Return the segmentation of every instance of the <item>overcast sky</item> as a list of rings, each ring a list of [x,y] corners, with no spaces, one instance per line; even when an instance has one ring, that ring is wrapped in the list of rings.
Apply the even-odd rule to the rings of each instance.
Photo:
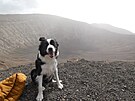
[[[72,19],[86,22],[91,23],[103,23],[110,24],[114,26],[126,29],[135,33],[135,0],[0,0],[0,13],[3,14],[11,14],[18,13],[16,14],[29,13],[35,13],[50,14],[64,17]]]

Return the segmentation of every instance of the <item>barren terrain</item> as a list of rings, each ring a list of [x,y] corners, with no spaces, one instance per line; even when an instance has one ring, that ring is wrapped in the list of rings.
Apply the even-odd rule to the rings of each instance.
[[[37,86],[31,82],[30,73],[33,68],[35,68],[34,62],[38,53],[39,37],[44,36],[47,38],[55,38],[58,42],[60,46],[59,50],[60,48],[59,65],[58,64],[60,80],[61,79],[65,89],[59,90],[54,82],[47,85],[43,85],[47,87],[44,92],[44,101],[135,101],[135,34],[126,30],[111,26],[100,24],[89,24],[60,17],[56,16],[49,15],[31,14],[26,14],[18,15],[14,14],[12,15],[0,15],[0,81],[13,74],[17,72],[21,72],[27,75],[27,81],[26,86],[22,95],[18,101],[35,101],[37,94]]]
[[[131,62],[113,61],[89,61],[82,59],[75,62],[69,61],[65,63],[61,64],[58,65],[60,79],[61,79],[65,89],[59,90],[57,87],[56,83],[51,83],[47,85],[44,85],[46,88],[44,92],[44,100],[42,101],[135,101],[135,62]],[[18,72],[22,72],[28,76],[26,86],[22,95],[19,100],[20,101],[36,101],[35,99],[37,95],[38,91],[37,90],[37,85],[36,85],[31,81],[30,76],[30,71],[35,67],[33,64],[11,68],[7,70],[4,70],[0,71],[0,76],[2,76],[2,80],[3,79],[14,73]]]
[[[51,15],[37,14],[14,14],[8,15],[0,15],[0,69],[4,69],[24,64],[34,63],[38,50],[39,40],[38,42],[39,37],[43,36],[47,38],[54,38],[59,42],[60,46],[60,61],[66,61],[67,59],[74,58],[85,58],[89,60],[113,60],[134,61],[135,59],[135,34],[132,33],[124,29],[117,28],[112,26],[100,24],[90,24],[69,19]]]

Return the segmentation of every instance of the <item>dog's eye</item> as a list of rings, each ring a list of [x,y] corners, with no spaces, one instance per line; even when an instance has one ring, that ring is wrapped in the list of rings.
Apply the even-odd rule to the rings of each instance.
[[[51,40],[50,43],[52,45],[54,45],[55,44],[54,40]]]

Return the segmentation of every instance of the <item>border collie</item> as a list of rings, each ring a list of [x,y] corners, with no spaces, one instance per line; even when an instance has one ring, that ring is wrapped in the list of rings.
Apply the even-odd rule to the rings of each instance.
[[[61,80],[59,80],[58,72],[57,63],[58,65],[57,60],[57,58],[59,54],[58,45],[59,47],[59,45],[56,40],[52,39],[45,39],[45,37],[40,37],[39,42],[40,40],[39,50],[39,54],[38,52],[37,58],[35,62],[36,69],[33,69],[31,72],[31,78],[33,82],[37,82],[38,84],[38,94],[36,98],[37,101],[42,101],[43,97],[43,90],[45,89],[42,85],[43,82],[47,83],[53,81],[55,82],[52,78],[53,78],[53,75],[56,79],[56,82],[57,82],[58,88],[62,89],[63,87],[62,83],[61,85]]]

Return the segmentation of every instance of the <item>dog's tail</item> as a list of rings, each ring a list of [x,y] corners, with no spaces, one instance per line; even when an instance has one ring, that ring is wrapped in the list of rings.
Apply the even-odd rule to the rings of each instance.
[[[31,78],[34,83],[36,83],[36,78],[37,76],[36,69],[33,69],[31,72]]]

